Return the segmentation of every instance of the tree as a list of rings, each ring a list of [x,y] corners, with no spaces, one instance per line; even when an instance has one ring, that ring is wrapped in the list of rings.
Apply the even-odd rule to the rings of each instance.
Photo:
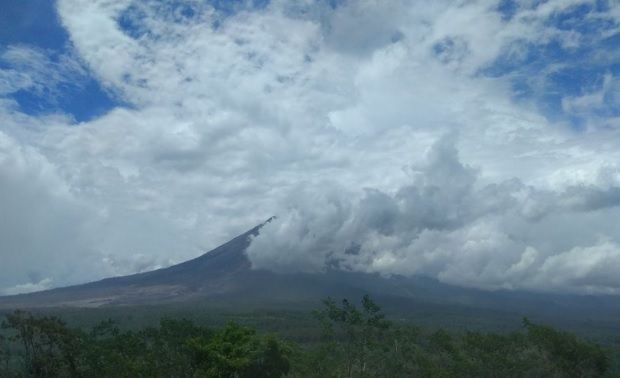
[[[197,368],[196,377],[244,377],[263,378],[280,377],[288,373],[290,366],[288,358],[288,350],[284,344],[273,336],[261,337],[256,334],[255,330],[229,322],[227,326],[217,332],[209,339],[202,337],[193,338],[189,340],[189,346],[193,350]]]
[[[608,372],[610,368],[610,360],[607,351],[599,345],[578,339],[574,334],[556,330],[548,326],[532,324],[526,317],[523,321],[526,330],[528,339],[550,363],[549,369],[554,370],[558,370],[564,375],[568,377],[580,377],[601,376]]]
[[[14,341],[21,343],[24,355],[24,370],[29,374],[36,376],[52,377],[62,375],[78,376],[78,362],[79,339],[74,332],[68,329],[62,320],[53,316],[35,317],[31,314],[21,311],[17,311],[6,316],[6,320],[2,324],[2,328],[6,330],[14,330],[14,335],[10,338]]]
[[[9,376],[9,365],[11,356],[9,342],[4,335],[0,335],[0,376]]]
[[[334,355],[342,354],[345,363],[344,374],[348,377],[358,376],[363,378],[371,368],[369,364],[373,358],[373,353],[381,340],[383,332],[390,326],[379,306],[371,300],[367,294],[361,300],[362,306],[361,310],[344,298],[340,307],[331,297],[323,301],[323,309],[315,313],[323,327],[323,340]]]

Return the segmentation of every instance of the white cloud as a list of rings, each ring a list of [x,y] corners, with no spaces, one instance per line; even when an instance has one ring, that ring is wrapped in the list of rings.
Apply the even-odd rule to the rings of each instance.
[[[618,129],[594,127],[582,135],[560,123],[550,123],[531,101],[514,102],[510,77],[490,78],[479,73],[500,57],[525,60],[524,47],[556,39],[567,46],[581,39],[545,23],[549,16],[579,2],[548,2],[537,6],[520,3],[517,14],[508,21],[498,13],[496,1],[459,2],[373,1],[347,2],[333,9],[324,3],[276,1],[261,10],[243,6],[234,14],[224,15],[203,2],[188,2],[194,13],[190,18],[158,1],[101,1],[59,0],[58,11],[79,60],[107,90],[122,98],[131,107],[117,108],[92,121],[76,124],[61,115],[36,117],[21,114],[7,101],[0,104],[1,156],[7,156],[0,170],[6,189],[0,201],[25,220],[1,226],[0,233],[30,236],[1,246],[3,261],[1,286],[9,287],[50,277],[57,286],[162,266],[195,256],[276,214],[279,218],[267,226],[248,252],[255,265],[280,270],[321,270],[329,263],[356,270],[430,275],[451,283],[488,288],[564,289],[538,278],[547,261],[575,248],[594,248],[602,236],[617,244],[620,236],[608,223],[618,215]],[[60,70],[56,80],[30,74],[42,70],[23,67],[0,78],[0,93],[66,80],[73,74]],[[596,269],[579,284],[562,277],[567,290],[616,290],[616,281],[596,282]],[[589,99],[567,99],[567,108],[588,112]],[[20,61],[45,63],[45,56]],[[27,269],[34,256],[41,266]],[[13,199],[20,193],[33,193],[29,198]]]
[[[442,138],[427,153],[427,164],[414,176],[412,184],[402,187],[392,194],[371,190],[357,199],[350,188],[334,188],[317,195],[313,191],[296,192],[281,212],[285,215],[267,224],[251,244],[248,253],[256,268],[279,270],[322,271],[335,265],[343,269],[405,275],[418,274],[430,275],[448,283],[491,289],[507,288],[515,289],[617,293],[620,289],[620,280],[611,276],[599,281],[599,267],[608,262],[614,264],[612,250],[620,235],[613,227],[600,225],[620,214],[620,198],[617,185],[607,189],[579,186],[569,186],[558,192],[528,187],[517,179],[484,185],[479,182],[476,171],[460,164],[451,138]],[[605,253],[600,252],[598,239],[600,233],[610,240],[602,247]],[[590,257],[596,261],[596,266],[588,265]],[[585,243],[586,247],[570,247]],[[576,276],[579,265],[583,267]]]
[[[53,102],[60,93],[60,86],[81,86],[86,74],[85,70],[77,57],[73,56],[71,52],[55,56],[52,52],[22,45],[8,46],[0,55],[0,62],[8,68],[0,69],[0,95],[10,94],[23,89]]]
[[[568,291],[572,290],[583,291],[591,293],[619,294],[617,272],[620,267],[620,246],[614,242],[602,240],[595,244],[583,247],[579,246],[550,257],[541,266],[538,280],[543,281],[546,286],[552,289]]]
[[[48,278],[42,280],[35,283],[31,283],[21,284],[5,289],[1,292],[3,296],[4,295],[13,295],[39,291],[50,289],[52,286],[52,280]]]

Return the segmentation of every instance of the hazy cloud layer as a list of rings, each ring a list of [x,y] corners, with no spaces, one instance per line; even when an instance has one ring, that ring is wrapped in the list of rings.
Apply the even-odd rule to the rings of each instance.
[[[509,10],[502,8],[503,1],[343,1],[273,1],[261,8],[242,1],[222,11],[202,2],[58,0],[58,14],[69,35],[71,53],[60,55],[23,45],[6,47],[0,54],[0,192],[0,287],[6,294],[146,270],[194,257],[274,215],[279,216],[253,241],[248,254],[256,267],[290,271],[321,271],[330,266],[389,274],[422,274],[465,286],[581,292],[618,292],[620,280],[620,230],[614,224],[620,214],[620,126],[617,57],[610,47],[619,32],[620,11],[613,1],[605,7],[593,1],[512,2]],[[85,77],[94,78],[123,105],[89,122],[75,123],[71,115],[58,112],[35,115],[21,112],[12,95],[23,90],[51,96],[68,85],[79,85]],[[589,80],[563,79],[569,74]]]

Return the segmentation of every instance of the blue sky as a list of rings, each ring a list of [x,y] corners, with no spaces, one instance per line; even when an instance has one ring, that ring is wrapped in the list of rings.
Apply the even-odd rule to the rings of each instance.
[[[43,50],[52,61],[57,61],[58,56],[70,53],[72,47],[67,33],[60,23],[53,1],[35,0],[7,0],[3,5],[3,11],[0,17],[0,48],[6,48],[11,45],[24,45]],[[86,121],[106,112],[121,103],[114,96],[106,91],[90,72],[79,78],[80,83],[69,83],[60,87],[58,92],[51,95],[49,93],[24,89],[11,93],[9,97],[16,101],[22,111],[28,114],[40,114],[60,112],[72,115],[77,122]],[[18,68],[5,61],[0,61],[0,68]]]
[[[479,71],[481,75],[495,77],[506,76],[510,78],[516,99],[536,102],[541,112],[554,121],[567,121],[576,129],[582,129],[584,125],[583,115],[569,114],[562,106],[562,98],[567,95],[580,96],[602,88],[605,74],[618,75],[620,63],[613,59],[591,59],[599,51],[613,51],[620,48],[620,35],[616,33],[603,37],[602,35],[611,25],[609,20],[602,20],[588,17],[595,12],[609,11],[609,2],[601,0],[588,4],[580,4],[554,14],[545,21],[552,28],[579,33],[581,40],[577,46],[564,46],[555,38],[541,44],[525,43],[523,56],[516,60],[511,56],[501,56]],[[64,54],[70,54],[73,48],[67,32],[62,26],[53,1],[33,0],[7,0],[4,5],[5,11],[1,14],[0,45],[3,49],[13,45],[25,45],[43,50],[53,62]],[[79,83],[68,83],[52,94],[24,89],[12,93],[8,96],[18,103],[21,111],[30,114],[39,114],[60,112],[72,115],[77,122],[87,121],[123,104],[123,100],[101,84],[96,76],[85,65],[86,74],[78,78]],[[120,28],[136,39],[146,31],[140,24],[141,17],[137,8],[128,7],[117,19]],[[209,1],[223,19],[242,9],[261,9],[268,5],[268,1],[257,1],[246,3],[235,1]],[[182,18],[191,18],[196,15],[192,4],[176,1],[161,7],[165,13],[178,14]],[[510,20],[519,7],[516,1],[506,0],[498,2],[497,9],[505,20]],[[593,112],[602,116],[618,116],[620,111],[614,103],[606,100]],[[532,83],[531,77],[538,77],[540,72],[551,65],[557,65],[558,69],[548,75],[540,82]],[[0,68],[18,68],[5,61],[0,61]],[[338,2],[329,2],[330,7],[338,7]]]
[[[541,112],[554,121],[567,120],[575,129],[582,129],[584,120],[582,115],[569,114],[562,106],[562,99],[566,96],[580,96],[602,89],[605,75],[619,75],[620,65],[617,59],[594,58],[602,51],[617,51],[620,47],[620,35],[614,33],[608,36],[602,36],[612,25],[611,21],[592,18],[592,13],[609,11],[609,1],[597,1],[589,4],[580,4],[554,14],[545,21],[548,26],[563,31],[578,33],[580,40],[577,44],[565,46],[555,38],[541,44],[526,44],[524,56],[517,60],[509,56],[501,56],[482,72],[491,76],[510,76],[513,84],[515,97],[527,100],[532,99],[537,102]],[[592,111],[601,115],[618,116],[618,107],[606,98],[601,107]],[[499,9],[507,20],[513,15],[517,6],[514,1],[502,1]],[[542,83],[531,84],[531,78],[540,76],[540,72],[553,65],[558,67],[543,78]]]
[[[43,0],[7,0],[3,5],[3,11],[0,17],[0,48],[5,48],[11,45],[25,45],[43,50],[53,62],[61,55],[71,53],[72,46],[68,34],[62,25],[56,11],[55,1]],[[87,71],[86,75],[78,78],[79,83],[68,83],[52,94],[22,89],[10,94],[10,98],[19,104],[20,110],[28,114],[42,114],[60,112],[71,115],[78,122],[86,121],[103,114],[117,106],[129,106],[102,85],[92,73]],[[209,2],[223,17],[230,15],[243,8],[263,8],[268,1],[258,0],[246,3],[239,1],[223,1],[215,0]],[[118,25],[130,35],[136,38],[140,36],[139,14],[132,14],[132,8],[128,8],[126,12],[118,18]],[[179,13],[181,17],[190,18],[194,16],[192,4],[186,4],[182,1],[176,1],[169,4],[161,3],[168,13]],[[0,68],[13,68],[10,63],[0,61]]]
[[[350,270],[430,276],[447,283],[481,288],[590,293],[620,293],[620,232],[615,225],[620,213],[620,5],[615,1],[581,0],[372,1],[262,1],[6,0],[0,18],[0,205],[12,217],[0,221],[0,293],[17,293],[152,269],[194,257],[270,217],[278,215],[247,250],[254,266],[283,271],[321,271],[335,258]],[[361,247],[358,255],[345,254],[353,241]]]

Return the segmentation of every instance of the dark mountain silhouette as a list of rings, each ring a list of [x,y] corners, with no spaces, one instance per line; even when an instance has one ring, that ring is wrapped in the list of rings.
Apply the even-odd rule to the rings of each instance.
[[[367,293],[391,307],[407,310],[424,306],[459,306],[463,308],[530,314],[534,313],[553,315],[569,313],[573,316],[611,316],[617,318],[620,313],[620,302],[616,296],[589,296],[542,294],[508,291],[486,291],[443,284],[433,279],[422,277],[385,277],[375,274],[351,272],[334,269],[318,274],[281,274],[263,270],[253,270],[245,252],[252,235],[258,235],[261,226],[257,226],[232,240],[194,259],[172,266],[154,271],[107,279],[85,284],[20,295],[0,297],[0,308],[75,307],[88,307],[188,303],[233,303],[238,306],[258,304],[264,308],[277,305],[293,306],[306,303],[315,305],[317,301],[328,296],[355,298]]]

